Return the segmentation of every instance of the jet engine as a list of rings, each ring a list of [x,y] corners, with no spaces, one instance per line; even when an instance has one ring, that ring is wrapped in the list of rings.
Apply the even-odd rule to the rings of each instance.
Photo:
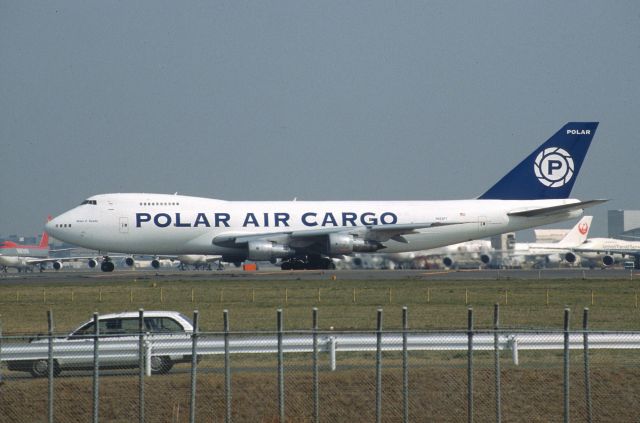
[[[101,270],[104,272],[112,272],[115,268],[115,264],[114,266],[113,262],[107,260],[103,260],[101,264]]]
[[[54,270],[60,270],[62,267],[62,262],[58,261],[54,262],[52,264]]]
[[[130,267],[133,267],[135,263],[135,261],[133,257],[126,257],[125,260],[125,264]]]
[[[567,262],[572,264],[576,262],[578,258],[573,252],[567,252],[564,257]]]
[[[92,269],[96,267],[98,263],[97,260],[93,259],[89,259],[87,263],[89,268],[93,268]]]
[[[442,261],[443,265],[449,268],[452,267],[453,267],[454,262],[452,258],[447,256],[442,259]]]
[[[155,269],[159,269],[161,265],[159,260],[157,259],[153,259],[151,262],[151,266]]]
[[[487,254],[481,254],[480,257],[481,262],[486,265],[490,263],[492,258],[491,255]]]
[[[379,243],[358,238],[348,234],[333,233],[328,235],[327,249],[327,253],[333,256],[350,254],[354,252],[374,252],[380,249],[382,247]]]
[[[263,241],[252,241],[248,242],[248,257],[250,260],[261,261],[269,261],[276,258],[288,257],[293,254],[293,250],[287,245],[276,244],[269,241]]]
[[[608,266],[610,266],[614,264],[615,262],[615,258],[610,255],[607,254],[602,257],[602,261],[603,265]]]

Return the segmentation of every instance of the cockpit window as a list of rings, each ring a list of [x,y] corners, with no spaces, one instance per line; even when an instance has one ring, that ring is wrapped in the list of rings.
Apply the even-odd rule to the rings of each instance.
[[[80,204],[82,205],[86,204],[97,205],[97,201],[95,200],[85,200]]]

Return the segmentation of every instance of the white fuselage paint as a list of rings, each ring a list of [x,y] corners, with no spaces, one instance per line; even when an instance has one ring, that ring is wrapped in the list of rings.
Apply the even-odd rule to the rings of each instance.
[[[33,259],[34,261],[38,258],[34,257],[10,256],[4,255],[0,255],[0,266],[4,266],[14,268],[23,269],[30,268],[29,260]]]
[[[223,235],[240,235],[274,233],[319,229],[347,224],[345,230],[354,225],[363,226],[363,221],[369,224],[410,224],[439,222],[447,225],[417,231],[413,234],[403,235],[407,242],[385,241],[385,254],[428,249],[552,223],[581,216],[581,210],[536,217],[508,216],[507,213],[579,202],[573,199],[549,200],[485,200],[417,201],[269,201],[262,202],[229,201],[176,195],[129,193],[124,194],[106,194],[89,197],[95,204],[83,204],[57,217],[46,225],[47,231],[55,238],[87,248],[113,252],[137,254],[232,254],[242,252],[241,248],[222,247],[211,243],[215,237]]]

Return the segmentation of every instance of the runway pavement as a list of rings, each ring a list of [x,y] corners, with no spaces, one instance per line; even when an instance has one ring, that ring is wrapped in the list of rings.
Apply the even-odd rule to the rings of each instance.
[[[228,269],[221,271],[183,271],[171,269],[163,270],[136,270],[118,269],[110,274],[95,270],[51,271],[28,273],[0,273],[0,285],[29,284],[47,284],[83,282],[94,280],[103,283],[113,282],[118,283],[129,280],[160,280],[164,281],[179,280],[208,280],[222,282],[226,280],[279,280],[283,281],[308,280],[324,280],[328,279],[345,280],[449,280],[454,281],[497,280],[602,279],[618,280],[623,279],[640,279],[640,272],[623,269],[545,269],[541,270],[501,269],[463,270],[458,271],[438,270],[339,270],[323,271],[313,270],[283,271],[273,267],[256,271],[245,271],[238,269]]]

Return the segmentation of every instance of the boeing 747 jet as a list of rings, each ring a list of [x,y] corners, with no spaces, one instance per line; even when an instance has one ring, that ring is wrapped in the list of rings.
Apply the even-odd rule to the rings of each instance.
[[[488,190],[476,199],[441,201],[230,201],[178,195],[135,193],[119,193],[95,195],[85,200],[78,206],[58,216],[46,225],[47,231],[56,238],[86,248],[130,254],[169,255],[203,254],[221,255],[224,262],[280,260],[282,270],[331,268],[331,257],[340,257],[357,252],[403,252],[429,249],[580,217],[584,209],[606,200],[580,201],[569,196],[598,125],[598,122],[572,122],[565,125]],[[114,266],[110,258],[105,256],[101,265],[102,271],[112,271]]]

